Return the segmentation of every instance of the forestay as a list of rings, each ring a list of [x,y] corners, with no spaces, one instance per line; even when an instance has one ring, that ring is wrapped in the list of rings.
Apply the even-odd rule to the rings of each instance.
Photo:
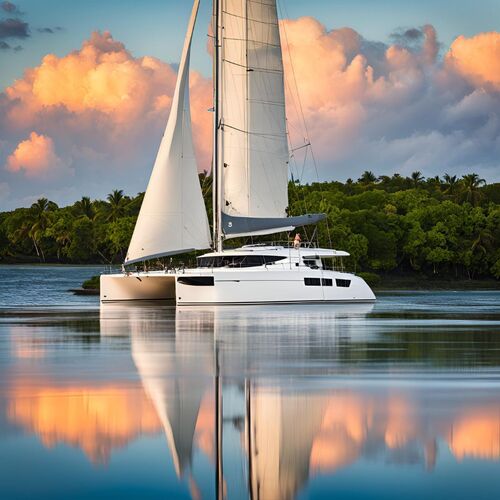
[[[174,96],[169,117],[131,241],[125,261],[128,264],[157,257],[185,252],[197,249],[205,249],[210,247],[211,241],[208,220],[199,181],[192,136],[189,93],[189,62],[192,36],[199,6],[199,0],[195,0],[192,12],[182,54]]]

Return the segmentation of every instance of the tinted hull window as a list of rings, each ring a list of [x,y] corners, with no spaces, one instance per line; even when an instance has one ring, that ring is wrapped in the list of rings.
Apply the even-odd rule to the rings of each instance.
[[[346,287],[346,288],[350,286],[351,281],[350,280],[340,279],[336,279],[336,283],[337,287]]]
[[[177,282],[185,285],[194,286],[214,286],[214,278],[211,276],[183,276],[177,278]]]
[[[320,278],[304,278],[304,284],[307,286],[319,286],[321,285],[321,281]]]

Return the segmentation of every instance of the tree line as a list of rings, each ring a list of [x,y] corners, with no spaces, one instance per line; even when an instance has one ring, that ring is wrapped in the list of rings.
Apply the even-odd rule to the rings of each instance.
[[[426,179],[419,171],[407,177],[398,174],[377,177],[373,172],[365,171],[358,180],[349,179],[345,182],[320,182],[302,185],[293,180],[289,184],[289,215],[318,212],[327,213],[327,219],[316,227],[302,228],[303,239],[314,239],[319,245],[349,251],[348,266],[354,271],[367,271],[379,273],[403,273],[416,272],[448,278],[500,278],[500,184],[488,184],[475,173],[460,177],[447,174]],[[83,197],[70,206],[60,207],[45,198],[40,199],[28,208],[21,208],[0,214],[0,262],[38,262],[119,264],[123,261],[144,195],[128,196],[121,190],[114,190],[104,201]],[[212,177],[204,172],[200,180],[210,220],[211,215]],[[251,240],[229,240],[228,245],[246,244]],[[258,242],[270,237],[259,237],[251,241]],[[276,235],[277,239],[287,238],[291,235]]]

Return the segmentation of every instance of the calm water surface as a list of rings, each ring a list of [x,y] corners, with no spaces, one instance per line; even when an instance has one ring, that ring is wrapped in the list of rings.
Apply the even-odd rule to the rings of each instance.
[[[45,498],[56,499],[105,498],[216,498],[218,493],[229,498],[275,499],[312,498],[500,498],[500,292],[469,292],[394,293],[381,295],[376,305],[176,308],[169,304],[109,305],[100,309],[96,297],[76,297],[66,293],[99,268],[0,267],[0,499]]]

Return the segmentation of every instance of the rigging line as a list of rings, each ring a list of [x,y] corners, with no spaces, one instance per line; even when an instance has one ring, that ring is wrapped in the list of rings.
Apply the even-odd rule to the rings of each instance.
[[[309,136],[306,122],[305,121],[302,103],[298,94],[298,88],[295,70],[289,44],[287,32],[285,23],[282,23],[284,35],[285,35],[285,39],[288,49],[288,53],[290,62],[290,66],[292,71],[293,83],[297,92],[299,108],[303,126],[306,133],[307,138],[309,141]],[[281,10],[282,2],[278,2],[280,3],[280,10],[284,11],[287,16],[287,14],[285,5]]]
[[[262,100],[254,99],[248,99],[248,102],[260,104],[268,105],[272,106],[285,107],[285,103],[281,102],[266,101]]]
[[[225,63],[240,67],[248,71],[249,72],[257,72],[275,74],[279,75],[283,74],[283,70],[278,70],[266,68],[254,67],[249,68],[248,66],[238,63],[229,59],[224,58],[221,60]]]
[[[247,131],[240,128],[229,125],[225,122],[222,127],[223,129],[228,128],[245,134],[250,135],[266,138],[268,138],[272,140],[275,138],[280,140],[282,136],[279,134],[271,134],[255,132]]]
[[[296,151],[300,150],[304,148],[308,148],[306,147],[311,146],[311,143],[309,142],[301,146],[294,148],[291,149],[291,152],[294,153]]]
[[[280,46],[276,44],[273,44],[273,43],[260,40],[256,40],[250,39],[247,41],[254,44],[259,44],[261,45],[268,46],[276,48],[280,48]],[[224,37],[224,39],[230,41],[245,42],[246,40],[240,38],[234,37]]]
[[[260,0],[247,0],[250,2],[259,5],[263,6],[272,7],[272,6],[269,2]]]
[[[248,41],[249,43],[248,36],[249,23],[248,14],[248,1],[246,0],[245,1],[245,62],[247,69],[245,76],[245,98],[247,102],[245,109],[245,125],[248,131],[249,127],[249,106],[248,102],[249,96],[249,74]],[[250,175],[250,134],[246,134],[246,176],[247,186],[250,188],[250,184],[251,180]],[[251,189],[247,189],[247,210],[250,214],[250,190]]]
[[[277,26],[278,24],[279,23],[275,23],[264,21],[257,19],[252,19],[248,18],[247,20],[251,22],[255,22],[260,24],[264,24],[270,26]],[[226,10],[221,11],[227,15],[233,17],[239,18],[240,19],[245,20],[247,19],[243,16],[230,12]]]
[[[298,95],[298,88],[295,70],[290,50],[290,45],[288,39],[285,23],[282,23],[284,33],[286,42],[288,49],[289,58],[292,71],[292,75],[294,80],[294,84]],[[307,140],[309,141],[309,133],[303,110],[302,102],[299,95],[298,97],[299,105],[303,123],[304,129],[306,133]],[[317,182],[319,183],[319,174],[315,155],[312,146],[310,148],[311,152],[311,156],[315,170]],[[326,219],[327,232],[329,240],[330,246],[332,248],[331,234],[328,221],[328,216],[324,219]],[[287,16],[288,18],[286,7],[283,2],[277,1],[280,6]],[[323,192],[321,196],[322,201],[326,201]],[[320,188],[320,192],[322,191]]]
[[[302,171],[300,171],[297,161],[297,156],[294,154],[294,150],[292,146],[292,136],[290,130],[292,128],[297,129],[289,119],[286,120],[288,141],[291,154],[290,153],[289,160],[290,170],[292,177],[295,169],[297,180],[300,184],[304,171],[306,159],[305,157],[302,166]],[[307,199],[305,194],[294,181],[292,184],[291,192],[294,196],[295,200],[298,204],[299,208],[298,214],[303,213],[308,213]],[[295,97],[290,86],[289,80],[285,76],[285,83],[288,89],[288,93],[292,99],[292,103],[298,120],[299,116],[297,109],[297,106],[295,102]],[[305,208],[300,208],[301,204]],[[300,147],[295,149],[301,149]],[[296,215],[295,213],[290,215]],[[306,154],[307,156],[307,149]]]

